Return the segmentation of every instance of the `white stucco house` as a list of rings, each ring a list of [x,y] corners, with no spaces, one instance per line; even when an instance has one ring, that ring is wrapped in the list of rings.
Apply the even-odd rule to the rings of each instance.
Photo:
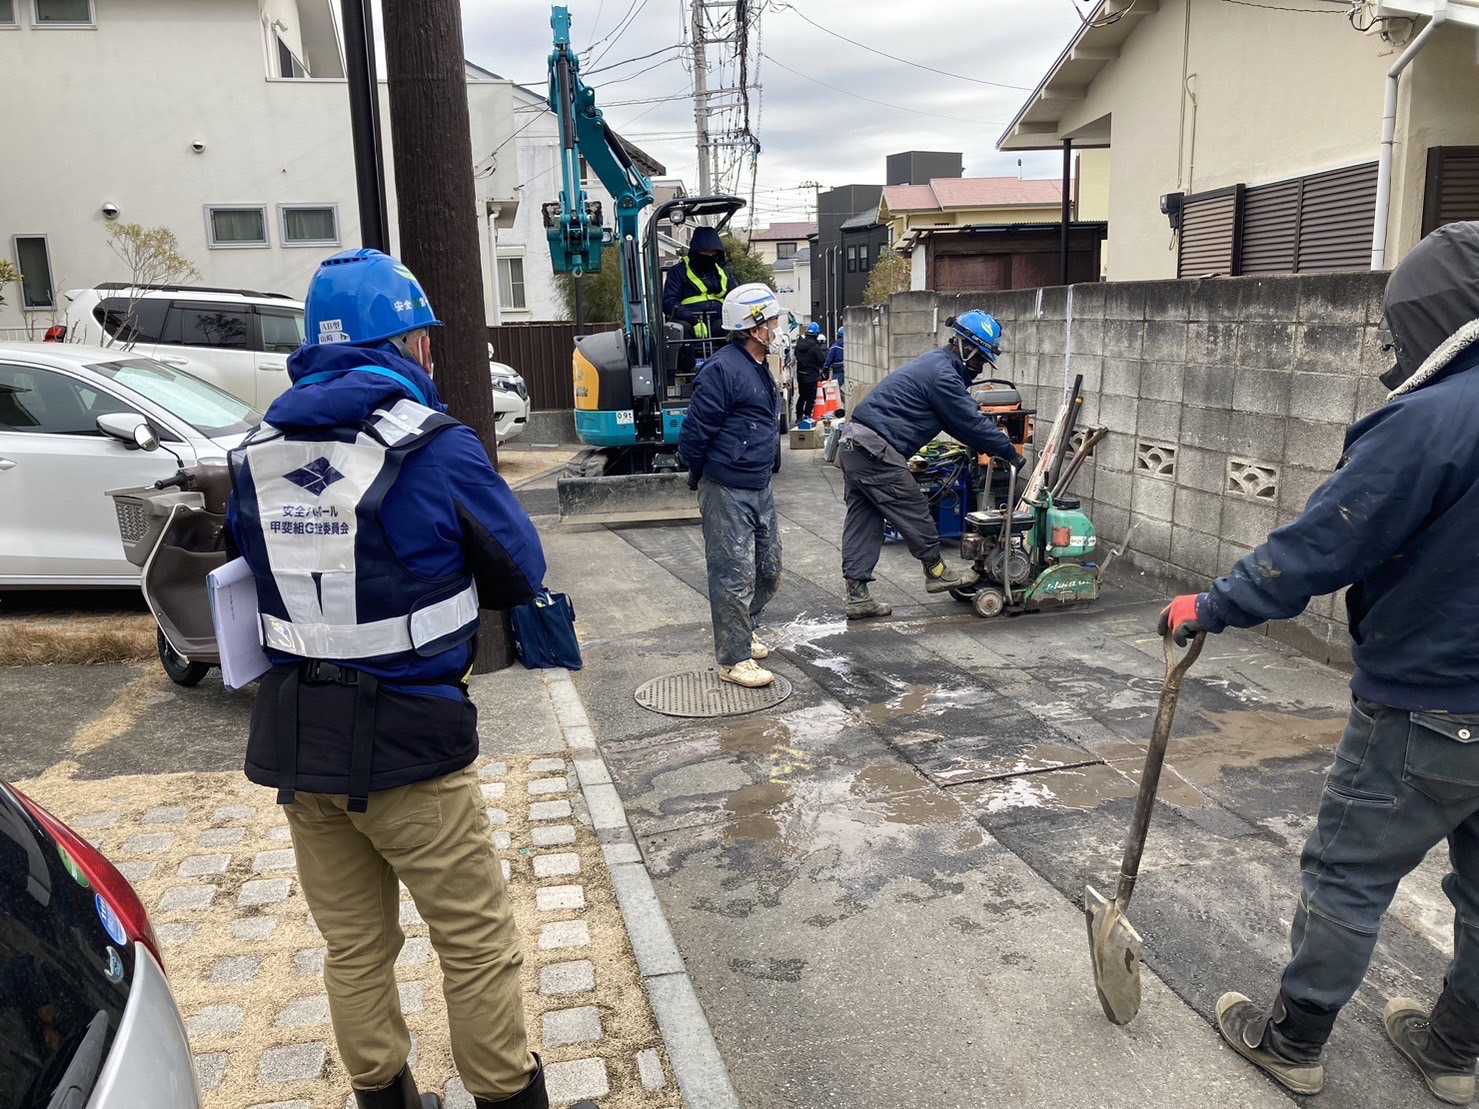
[[[111,220],[170,228],[208,286],[301,294],[321,258],[360,242],[348,101],[336,0],[0,0],[0,68],[13,88],[47,91],[26,110],[12,113],[5,132],[12,155],[0,176],[0,251],[24,272],[23,286],[3,289],[0,334],[14,338],[64,312],[60,291],[130,277],[106,243]],[[506,235],[519,217],[520,158],[499,156],[514,149],[516,86],[474,66],[468,66],[468,92],[488,315],[494,317],[498,289],[491,260],[501,221]],[[389,117],[383,82],[381,88],[392,240],[397,221]]]

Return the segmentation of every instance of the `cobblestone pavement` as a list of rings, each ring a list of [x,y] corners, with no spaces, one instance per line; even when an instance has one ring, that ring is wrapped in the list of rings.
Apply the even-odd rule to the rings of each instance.
[[[18,785],[99,846],[134,884],[151,916],[188,1029],[208,1109],[332,1109],[353,1104],[331,1032],[321,974],[325,947],[299,889],[286,822],[270,791],[245,782],[239,773],[136,775],[91,780],[69,777],[66,764]],[[604,1109],[673,1109],[682,1104],[641,980],[601,850],[567,758],[523,755],[478,763],[491,822],[525,948],[524,1000],[533,1046],[545,1058],[550,1095],[555,1105],[595,1096]],[[437,965],[425,925],[403,888],[401,922],[408,938],[397,964],[403,1010],[413,1033],[413,1065],[423,1089],[446,1091],[448,1109],[469,1109],[474,1104],[453,1072]]]

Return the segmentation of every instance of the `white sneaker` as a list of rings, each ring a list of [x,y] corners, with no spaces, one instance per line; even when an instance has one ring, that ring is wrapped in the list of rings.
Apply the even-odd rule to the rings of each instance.
[[[757,661],[766,659],[770,653],[768,648],[761,640],[757,633],[752,633],[751,658]]]
[[[749,688],[762,688],[774,682],[774,675],[760,666],[752,660],[745,660],[731,667],[720,666],[719,673],[721,680]]]

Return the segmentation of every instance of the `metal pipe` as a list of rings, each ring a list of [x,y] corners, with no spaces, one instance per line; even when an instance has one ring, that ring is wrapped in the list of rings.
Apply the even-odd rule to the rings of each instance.
[[[1060,245],[1060,285],[1069,285],[1069,227],[1071,215],[1070,202],[1070,189],[1072,138],[1065,138],[1063,142],[1063,150]]]
[[[342,0],[346,70],[362,246],[390,252],[389,231],[372,16],[367,0]]]
[[[1386,268],[1386,248],[1391,196],[1392,164],[1401,73],[1423,48],[1432,34],[1448,20],[1447,0],[1440,0],[1430,21],[1413,39],[1388,70],[1386,83],[1372,243],[1371,268],[1375,272]]]

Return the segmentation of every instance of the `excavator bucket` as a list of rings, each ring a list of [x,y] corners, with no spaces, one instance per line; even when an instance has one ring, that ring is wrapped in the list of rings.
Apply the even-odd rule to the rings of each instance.
[[[607,525],[695,520],[700,518],[697,495],[687,487],[687,473],[663,473],[576,477],[561,477],[557,482],[560,518],[578,523]]]

